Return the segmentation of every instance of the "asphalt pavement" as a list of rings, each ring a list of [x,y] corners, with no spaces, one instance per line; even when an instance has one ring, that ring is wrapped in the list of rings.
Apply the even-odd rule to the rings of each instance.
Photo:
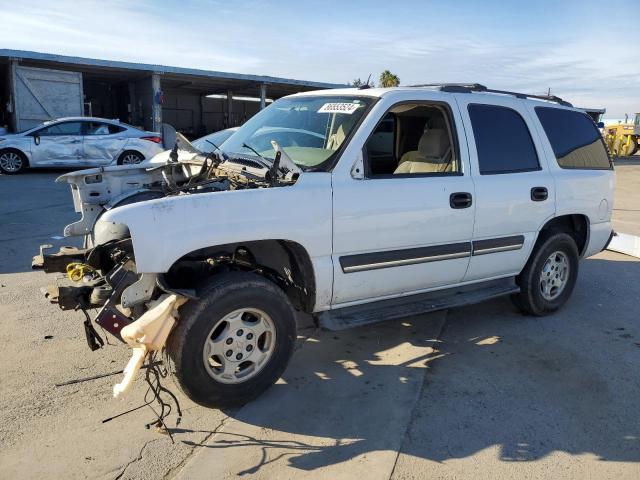
[[[70,245],[61,235],[64,225],[76,219],[67,185],[52,183],[61,172],[32,172],[18,176],[0,176],[0,366],[0,470],[3,478],[184,478],[303,478],[432,479],[520,478],[640,479],[640,375],[640,260],[608,251],[582,262],[580,275],[573,297],[561,311],[543,318],[521,316],[507,299],[335,333],[318,330],[307,317],[300,316],[300,336],[292,362],[280,381],[258,399],[238,409],[224,411],[201,408],[179,395],[183,413],[179,426],[173,414],[168,421],[174,440],[146,425],[154,414],[145,408],[102,424],[103,420],[142,404],[146,389],[140,380],[125,400],[112,399],[111,386],[121,379],[118,375],[60,387],[55,384],[123,369],[129,357],[129,350],[115,341],[95,353],[86,348],[80,312],[63,312],[46,301],[38,290],[53,277],[29,268],[39,244]],[[619,161],[614,222],[617,230],[640,235],[640,161]]]

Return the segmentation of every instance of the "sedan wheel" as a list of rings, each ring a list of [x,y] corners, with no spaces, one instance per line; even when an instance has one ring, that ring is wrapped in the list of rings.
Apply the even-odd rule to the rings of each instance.
[[[25,167],[25,163],[21,155],[16,152],[12,151],[5,151],[0,154],[0,168],[4,173],[8,173],[10,174],[19,172]]]
[[[125,152],[120,159],[119,164],[124,165],[131,165],[138,164],[143,161],[143,157],[138,153],[134,152]]]

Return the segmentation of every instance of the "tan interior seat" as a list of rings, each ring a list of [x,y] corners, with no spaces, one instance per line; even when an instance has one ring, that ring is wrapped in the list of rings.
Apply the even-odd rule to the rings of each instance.
[[[341,123],[335,133],[329,136],[326,148],[329,150],[337,150],[344,141],[346,137],[343,126]]]
[[[430,129],[425,131],[419,141],[418,150],[407,152],[402,156],[398,166],[393,174],[420,173],[428,173],[451,172],[455,167],[454,161],[451,157],[452,153],[448,133],[446,129]]]

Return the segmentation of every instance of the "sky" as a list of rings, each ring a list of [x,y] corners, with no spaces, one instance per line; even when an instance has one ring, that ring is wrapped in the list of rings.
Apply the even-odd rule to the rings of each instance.
[[[541,94],[548,90],[579,107],[607,108],[606,118],[620,118],[640,111],[640,44],[638,17],[639,0],[533,0],[437,1],[317,0],[279,1],[254,0],[236,1],[100,0],[72,1],[0,0],[0,47],[77,56],[340,83],[370,76],[377,81],[380,72],[387,68],[400,77],[401,85],[444,82],[478,82],[493,88]]]

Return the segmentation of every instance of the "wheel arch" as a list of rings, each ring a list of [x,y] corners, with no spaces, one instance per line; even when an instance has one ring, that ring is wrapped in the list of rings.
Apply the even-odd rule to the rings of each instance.
[[[194,289],[205,280],[216,274],[236,270],[256,273],[276,283],[287,295],[296,308],[311,313],[314,307],[316,298],[316,284],[314,268],[310,256],[305,247],[296,242],[282,239],[270,239],[230,243],[206,247],[188,253],[177,259],[163,276],[168,286],[181,289]]]
[[[568,214],[557,216],[550,219],[541,227],[534,247],[534,251],[538,246],[548,235],[554,232],[563,232],[568,234],[573,238],[576,243],[580,257],[584,255],[589,242],[589,231],[590,222],[588,217],[583,214]]]

